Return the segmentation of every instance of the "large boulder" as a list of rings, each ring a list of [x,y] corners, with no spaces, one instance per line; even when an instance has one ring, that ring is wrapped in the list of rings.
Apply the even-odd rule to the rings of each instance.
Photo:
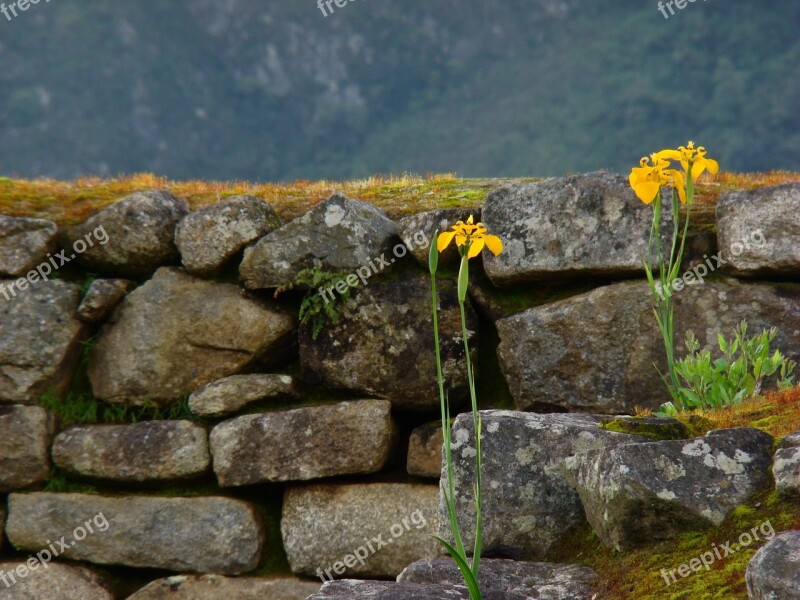
[[[62,281],[55,281],[38,282],[26,289],[15,291],[16,295],[7,302],[0,298],[0,396],[0,403],[34,404],[48,389],[60,396],[69,385],[80,355],[81,347],[80,343],[85,332],[85,326],[74,316],[80,300],[80,290],[76,285]],[[14,282],[0,280],[0,293],[5,285],[10,285]]]
[[[0,586],[2,600],[114,600],[115,596],[110,590],[107,582],[98,574],[84,567],[34,560],[23,562],[0,562],[0,580],[4,585]],[[41,549],[38,553],[46,558]]]
[[[484,260],[485,271],[494,284],[502,286],[551,278],[584,278],[588,276],[629,276],[643,273],[643,261],[647,248],[651,228],[652,210],[636,198],[627,180],[620,176],[602,172],[547,179],[541,182],[521,185],[506,185],[490,193],[483,204],[482,220],[491,232],[504,241],[504,251],[496,257],[485,253]],[[671,209],[665,204],[662,221],[664,235],[671,227]]]
[[[563,470],[567,457],[584,450],[612,447],[621,444],[645,441],[642,437],[608,431],[598,427],[603,418],[597,415],[569,414],[537,414],[498,410],[481,411],[482,437],[483,548],[488,552],[501,549],[528,560],[548,559],[558,544],[587,521],[578,494],[565,478]],[[456,506],[462,537],[467,548],[474,546],[474,503],[473,496],[475,445],[471,414],[461,414],[455,421],[452,434],[453,477],[456,493]],[[442,499],[440,505],[440,536],[451,539],[446,508]],[[442,460],[442,481],[446,481],[446,466]]]
[[[749,563],[746,572],[748,594],[749,600],[800,600],[800,531],[790,531],[778,535],[758,550]]]
[[[328,582],[316,593],[311,596],[306,600],[410,600],[427,599],[470,600],[467,588],[462,586],[433,584],[395,583],[390,582],[357,580],[350,579]],[[502,600],[526,600],[519,596],[503,595]],[[484,595],[482,600],[500,600],[500,598]]]
[[[294,282],[299,272],[304,269],[313,268],[335,272],[351,273],[360,267],[370,265],[371,260],[384,256],[397,238],[397,227],[381,210],[367,203],[351,199],[338,192],[315,207],[309,212],[267,235],[246,250],[240,268],[240,277],[248,289],[271,288]]]
[[[566,461],[567,479],[578,491],[589,522],[603,543],[618,550],[625,550],[673,538],[681,533],[720,525],[730,512],[770,485],[769,468],[771,464],[772,437],[759,430],[748,427],[713,431],[702,438],[631,444],[578,453]]]
[[[198,416],[214,418],[226,416],[237,412],[249,405],[262,400],[285,397],[295,398],[299,397],[299,390],[293,378],[288,375],[264,374],[246,374],[227,377],[208,384],[191,395],[188,402],[190,410]]]
[[[167,405],[211,382],[236,373],[270,352],[281,352],[294,328],[294,318],[270,303],[243,295],[240,288],[233,284],[212,282],[195,278],[176,268],[162,268],[145,284],[128,295],[102,330],[98,343],[91,354],[88,372],[96,397],[111,403],[141,404],[148,403]]]
[[[67,472],[83,476],[125,482],[166,481],[200,476],[209,470],[210,462],[206,430],[202,426],[186,421],[173,421],[157,420],[125,425],[95,425],[74,427],[61,432],[55,439],[52,450],[53,460],[56,465]]]
[[[588,293],[534,308],[497,322],[500,343],[498,349],[500,365],[519,410],[563,410],[605,413],[632,413],[636,407],[655,409],[670,398],[656,367],[664,374],[667,370],[663,345],[652,311],[652,299],[647,282],[625,282],[596,289]],[[683,356],[683,341],[688,330],[693,331],[701,344],[718,352],[717,332],[729,338],[739,322],[746,318],[750,332],[760,332],[762,328],[778,327],[778,334],[773,345],[795,360],[800,359],[800,286],[790,284],[752,285],[726,280],[688,286],[675,294],[675,341],[677,358]]]
[[[372,397],[389,399],[396,408],[416,410],[431,410],[439,407],[439,401],[431,311],[430,278],[422,274],[410,274],[405,278],[376,282],[367,287],[358,289],[348,301],[339,303],[340,318],[337,324],[326,323],[315,340],[311,323],[303,324],[300,331],[300,359],[306,379],[311,383],[319,383],[331,388],[349,390]],[[459,310],[454,283],[444,280],[439,283],[439,323],[443,371],[450,398],[455,401],[464,396],[467,389],[466,368]],[[467,302],[467,325],[473,354],[477,346],[477,318]]]
[[[371,484],[321,484],[290,488],[285,491],[281,524],[284,547],[293,573],[328,579],[344,576],[379,577],[395,577],[411,562],[440,554],[438,542],[433,538],[438,526],[437,509],[438,487],[434,485],[394,484],[375,483]]]
[[[179,257],[174,241],[174,234],[177,224],[188,212],[188,204],[165,191],[148,191],[135,193],[92,216],[86,222],[65,229],[65,244],[75,249],[76,242],[83,241],[87,247],[84,251],[72,256],[89,270],[122,277],[139,278],[148,276],[160,266],[175,263]]]
[[[51,471],[50,454],[50,444],[55,426],[53,417],[44,408],[33,406],[0,406],[0,493],[21,489],[47,481]]]
[[[99,564],[206,573],[239,574],[253,570],[258,566],[265,537],[257,512],[251,505],[243,501],[219,497],[182,498],[142,497],[108,497],[80,494],[35,493],[31,494],[11,494],[8,499],[9,513],[6,531],[9,540],[20,550],[35,551],[47,547],[52,540],[61,540],[64,545],[58,547],[60,557]]]
[[[800,431],[785,437],[780,443],[774,457],[773,474],[775,481],[776,489],[780,494],[788,496],[800,496]]]
[[[182,259],[184,268],[190,273],[200,276],[212,275],[218,272],[246,246],[279,227],[282,223],[271,206],[258,198],[251,196],[233,196],[215,204],[190,213],[179,223],[175,235],[175,240]]]
[[[54,253],[57,246],[57,227],[55,223],[42,219],[14,217],[0,215],[0,277],[17,277],[25,275],[31,270],[47,260],[49,253]]]
[[[122,300],[133,287],[133,282],[123,279],[96,279],[90,285],[77,311],[77,317],[86,322],[93,323],[102,322]]]
[[[305,480],[341,475],[375,473],[385,465],[391,453],[394,430],[390,403],[382,400],[366,400],[361,401],[242,416],[220,423],[211,431],[210,442],[215,472],[221,487],[238,486],[266,482]]]
[[[718,246],[722,259],[726,261],[722,268],[736,275],[800,275],[800,219],[796,218],[800,210],[800,182],[792,182],[753,190],[728,193],[721,197],[716,207]]]
[[[590,600],[595,597],[593,589],[598,575],[588,567],[576,565],[549,563],[535,563],[498,559],[484,559],[480,562],[479,583],[482,592],[505,592],[539,600]],[[463,585],[463,578],[454,561],[450,557],[420,560],[410,565],[398,576],[397,581],[406,583]]]
[[[306,581],[291,577],[266,578],[258,577],[226,577],[218,575],[208,575],[196,576],[178,575],[154,581],[127,598],[127,600],[219,600],[223,598],[234,600],[304,600],[310,595],[318,591],[321,586],[320,582]]]

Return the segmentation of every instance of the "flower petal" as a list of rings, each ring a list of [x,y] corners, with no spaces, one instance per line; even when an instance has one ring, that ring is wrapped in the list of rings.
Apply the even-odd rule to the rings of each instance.
[[[468,259],[474,258],[480,253],[483,248],[485,243],[483,238],[478,238],[473,240],[470,246],[468,254]]]
[[[439,235],[437,241],[437,248],[440,253],[449,246],[452,241],[454,236],[456,235],[456,231],[447,231],[449,232],[444,232]]]
[[[483,239],[487,248],[496,256],[502,252],[503,248],[503,244],[501,240],[498,236],[492,235],[486,235]]]
[[[646,204],[650,204],[656,197],[660,188],[660,183],[656,181],[645,181],[639,180],[632,187],[638,198]]]

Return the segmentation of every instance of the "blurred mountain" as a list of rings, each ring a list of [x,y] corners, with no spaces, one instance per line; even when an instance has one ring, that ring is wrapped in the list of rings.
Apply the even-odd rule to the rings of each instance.
[[[34,5],[10,21],[0,16],[0,175],[69,177],[149,171],[175,178],[276,180],[361,177],[376,172],[454,172],[466,176],[550,175],[601,168],[625,171],[646,152],[696,139],[729,170],[800,169],[800,6],[796,0],[729,0],[692,3],[665,20],[655,2],[552,0],[403,0],[354,0],[325,18],[313,0],[189,0],[125,2],[57,0]]]

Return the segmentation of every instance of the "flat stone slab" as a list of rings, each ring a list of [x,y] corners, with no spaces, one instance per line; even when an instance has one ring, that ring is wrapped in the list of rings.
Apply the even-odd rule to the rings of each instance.
[[[479,574],[479,584],[482,591],[521,594],[530,598],[553,600],[591,600],[594,596],[594,585],[598,578],[596,573],[587,567],[576,565],[548,563],[534,563],[500,559],[481,559]],[[406,583],[463,585],[463,578],[454,561],[448,557],[421,560],[409,565],[398,577],[396,581]]]
[[[98,564],[160,569],[182,572],[216,573],[231,575],[252,571],[258,566],[265,538],[263,528],[255,509],[246,502],[223,497],[179,498],[147,497],[142,496],[110,497],[80,494],[44,493],[21,494],[15,493],[8,497],[9,514],[6,531],[9,540],[19,549],[34,552],[47,547],[50,541],[63,540],[66,548],[60,548],[62,558]],[[77,528],[83,528],[85,537],[78,539],[81,535]]]
[[[125,482],[166,481],[196,477],[210,471],[210,456],[208,448],[208,435],[205,427],[186,421],[166,421],[158,420],[125,425],[99,425],[74,427],[61,432],[55,439],[52,450],[53,459],[56,465],[68,472],[83,476]]]
[[[483,547],[486,551],[501,549],[526,560],[546,560],[558,544],[587,521],[578,493],[565,479],[564,467],[569,456],[585,450],[613,447],[622,444],[646,441],[643,437],[603,430],[598,426],[603,418],[599,415],[571,414],[539,414],[500,410],[481,411],[483,470],[482,476],[483,518]],[[471,414],[462,414],[454,421],[452,437],[453,476],[456,494],[456,507],[463,541],[466,547],[474,546],[474,506],[473,493],[475,448]],[[450,540],[449,521],[444,503],[440,500],[440,536]],[[446,480],[445,465],[442,464],[442,481]]]
[[[307,581],[290,577],[269,578],[255,577],[226,577],[218,575],[178,575],[154,581],[127,598],[127,600],[219,600],[225,598],[233,600],[304,600],[310,595],[318,591],[321,586],[320,582]]]
[[[213,467],[221,487],[238,486],[266,482],[307,480],[338,475],[367,474],[379,471],[387,462],[391,453],[394,428],[389,401],[364,400],[337,404],[242,416],[223,422],[212,429],[210,436],[210,445],[213,458]]]
[[[438,555],[440,546],[433,537],[438,526],[437,506],[438,500],[438,485],[369,483],[365,484],[322,484],[289,488],[285,491],[281,525],[284,546],[293,573],[317,577],[323,580],[348,576],[395,577],[410,563],[419,559]]]
[[[712,431],[702,438],[630,444],[578,453],[566,460],[566,478],[578,491],[589,522],[603,543],[618,550],[626,550],[670,539],[685,531],[696,531],[720,525],[735,508],[745,503],[756,493],[770,486],[769,469],[772,459],[772,438],[764,432],[753,428],[736,428]]]
[[[39,561],[30,564],[38,565],[31,569],[26,562],[0,562],[0,596],[5,600],[116,600],[101,576],[84,567],[48,562],[44,565]]]
[[[50,444],[55,427],[54,419],[44,408],[33,406],[0,406],[0,493],[23,489],[33,485],[42,483],[48,479],[51,473]]]
[[[296,398],[300,396],[299,387],[294,379],[290,375],[268,374],[247,374],[230,376],[210,383],[190,395],[188,403],[191,411],[198,416],[213,418],[228,416],[241,410],[253,403],[263,400],[283,397]]]

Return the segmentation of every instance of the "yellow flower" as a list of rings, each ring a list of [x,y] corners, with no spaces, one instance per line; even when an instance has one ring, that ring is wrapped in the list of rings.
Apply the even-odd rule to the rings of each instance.
[[[651,158],[643,157],[638,168],[632,168],[629,178],[630,184],[639,199],[646,204],[651,204],[657,196],[661,187],[671,187],[676,189],[681,202],[685,204],[687,199],[683,174],[676,170],[669,168],[670,164],[668,158],[664,153],[673,151],[664,151],[651,155]]]
[[[442,253],[454,239],[459,249],[466,248],[468,259],[476,257],[482,250],[485,245],[495,256],[502,252],[503,244],[499,237],[489,234],[485,225],[481,223],[474,224],[473,216],[471,214],[466,223],[459,221],[453,226],[451,231],[440,233],[437,240],[437,250]]]
[[[676,150],[663,150],[657,153],[656,156],[669,160],[679,161],[685,173],[689,173],[689,166],[691,163],[691,172],[692,180],[695,181],[707,170],[714,175],[719,171],[719,166],[717,161],[706,157],[707,152],[705,148],[701,146],[696,148],[693,141],[689,141],[687,146],[681,146]]]

